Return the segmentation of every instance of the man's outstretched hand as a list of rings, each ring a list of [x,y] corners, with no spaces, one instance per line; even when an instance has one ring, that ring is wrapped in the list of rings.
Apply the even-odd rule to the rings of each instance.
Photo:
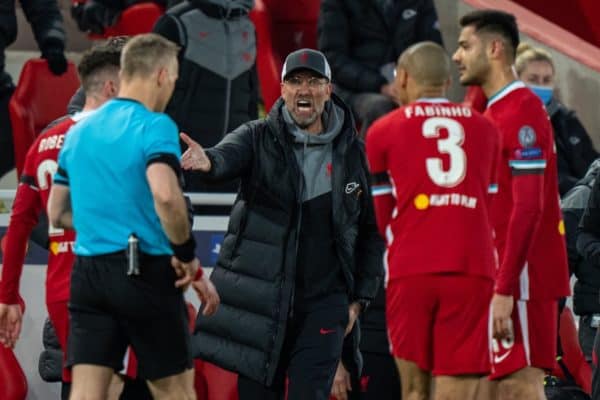
[[[211,168],[211,162],[201,145],[184,133],[180,133],[180,139],[189,147],[182,156],[181,163],[184,170],[193,170],[205,172],[209,172]]]

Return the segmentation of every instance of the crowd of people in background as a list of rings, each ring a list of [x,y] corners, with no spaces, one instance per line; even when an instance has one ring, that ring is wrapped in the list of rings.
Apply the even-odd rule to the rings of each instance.
[[[600,398],[600,373],[595,364],[600,354],[600,190],[598,154],[578,117],[559,100],[554,60],[548,51],[520,42],[517,22],[513,15],[497,10],[480,10],[461,16],[457,50],[451,57],[445,49],[433,0],[322,0],[318,29],[318,49],[300,49],[287,55],[281,73],[281,98],[259,119],[260,92],[256,64],[256,34],[249,16],[252,0],[185,0],[160,4],[168,8],[149,34],[109,40],[84,52],[78,70],[82,86],[72,99],[68,113],[41,134],[28,152],[7,232],[0,283],[0,343],[13,348],[20,335],[23,313],[18,289],[29,236],[46,209],[51,223],[46,243],[72,243],[64,252],[50,251],[46,285],[47,310],[63,354],[63,399],[137,398],[193,399],[193,357],[238,373],[239,399],[429,399],[560,399],[561,391],[545,391],[544,382],[559,366],[566,372],[552,381],[567,389],[580,384],[563,363],[558,321],[570,294],[569,275],[576,276],[573,298],[581,350],[593,371],[592,398]],[[66,72],[64,25],[55,0],[21,1],[41,52],[53,74]],[[14,1],[0,16],[0,177],[15,167],[8,104],[15,85],[4,69],[4,49],[17,38]],[[191,217],[216,213],[230,216],[227,230],[212,276],[204,275],[196,257]],[[73,5],[72,15],[82,31],[101,34],[131,2],[90,0]],[[454,60],[461,85],[475,87],[487,106],[480,110],[446,99]],[[237,192],[233,207],[190,207],[182,192]],[[203,303],[190,334],[188,311],[181,293],[192,286]],[[136,378],[124,373],[124,359],[137,358]],[[59,146],[42,146],[51,136]]]

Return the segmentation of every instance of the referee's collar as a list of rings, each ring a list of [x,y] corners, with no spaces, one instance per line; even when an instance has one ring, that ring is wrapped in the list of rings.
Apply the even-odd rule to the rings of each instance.
[[[145,107],[143,103],[138,100],[132,98],[122,97],[114,97],[114,100],[118,100],[123,101],[136,103]]]

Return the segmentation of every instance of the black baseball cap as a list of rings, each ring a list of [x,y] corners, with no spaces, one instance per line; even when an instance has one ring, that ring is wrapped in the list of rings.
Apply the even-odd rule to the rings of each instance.
[[[293,71],[301,69],[306,69],[315,72],[330,81],[331,81],[331,69],[325,55],[319,51],[311,49],[305,48],[294,51],[287,56],[283,66],[281,77],[282,81]]]

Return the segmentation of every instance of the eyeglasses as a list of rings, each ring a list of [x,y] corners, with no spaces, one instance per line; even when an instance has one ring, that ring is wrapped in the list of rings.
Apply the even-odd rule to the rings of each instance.
[[[286,78],[285,82],[289,85],[294,88],[299,88],[306,82],[310,88],[317,88],[325,84],[327,81],[323,79],[314,77],[307,78],[303,78],[295,76],[295,77]]]

